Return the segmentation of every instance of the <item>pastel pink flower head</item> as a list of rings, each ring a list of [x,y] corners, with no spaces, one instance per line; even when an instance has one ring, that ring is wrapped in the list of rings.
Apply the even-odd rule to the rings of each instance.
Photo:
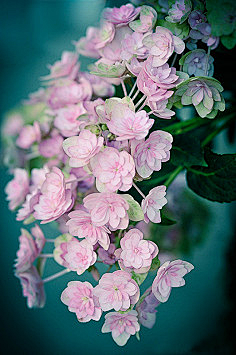
[[[13,113],[9,115],[8,114],[3,124],[3,128],[2,131],[4,135],[11,136],[15,136],[19,134],[23,126],[24,122],[22,115],[18,113]]]
[[[35,227],[31,229],[32,236],[27,230],[21,228],[21,234],[19,238],[19,240],[20,246],[18,251],[17,252],[17,257],[15,266],[16,270],[17,273],[27,271],[25,270],[29,269],[37,257],[38,257],[42,250],[45,244],[45,238],[43,233],[39,226],[36,225]]]
[[[118,190],[125,191],[129,190],[131,188],[133,180],[135,173],[135,167],[133,159],[131,155],[125,151],[120,152],[116,149],[111,147],[107,147],[104,151],[99,153],[95,158],[91,160],[91,165],[93,174],[96,178],[96,186],[99,191],[105,191],[114,192]]]
[[[143,5],[142,7],[141,5],[140,18],[140,19],[130,23],[129,26],[136,32],[142,33],[146,33],[152,30],[156,22],[157,16],[157,12],[150,6]]]
[[[126,66],[127,68],[133,75],[138,77],[138,75],[140,72],[143,66],[143,62],[139,61],[136,57],[134,57],[128,62],[126,62]]]
[[[23,272],[17,273],[15,274],[18,279],[19,277],[23,291],[23,296],[27,298],[27,304],[29,308],[40,308],[44,307],[45,303],[45,298],[44,285],[42,280],[35,266],[31,266],[30,268]]]
[[[160,303],[153,294],[151,288],[150,286],[150,288],[146,290],[143,296],[145,296],[144,300],[136,306],[136,310],[138,313],[138,319],[140,323],[141,324],[145,327],[149,328],[150,329],[154,326],[156,319],[156,312],[157,312],[156,308]]]
[[[22,204],[21,208],[18,209],[17,214],[16,220],[19,221],[21,221],[27,219],[34,211],[34,206],[39,203],[40,192],[38,189],[34,189],[32,192],[26,195],[26,199],[24,203]]]
[[[70,105],[66,107],[61,108],[56,111],[56,116],[54,121],[54,125],[61,133],[64,137],[68,137],[76,135],[80,130],[80,127],[83,122],[78,117],[86,113],[86,111],[82,103],[80,103],[76,105]]]
[[[110,273],[103,274],[103,275],[99,281],[99,283],[94,289],[94,294],[99,298],[99,302],[101,307],[103,311],[107,311],[113,309],[113,308],[117,311],[126,311],[132,305],[136,304],[139,298],[140,291],[137,283],[133,280],[128,272],[120,270]]]
[[[158,130],[151,133],[147,140],[136,145],[133,153],[133,157],[135,162],[136,169],[138,173],[141,177],[146,178],[150,177],[153,171],[160,171],[162,162],[167,162],[170,158],[170,150],[172,147],[173,138],[171,134],[167,132]]]
[[[179,287],[185,285],[185,281],[183,278],[186,274],[190,272],[194,267],[193,265],[185,261],[179,260],[172,261],[167,261],[158,269],[157,274],[153,282],[152,287],[152,291],[155,297],[161,302],[166,302],[170,295],[172,287]]]
[[[102,97],[109,97],[113,96],[115,92],[115,88],[108,80],[108,78],[104,78],[88,73],[84,73],[84,75],[90,83],[92,87],[93,93],[99,98],[93,101],[90,101],[91,105],[94,105],[95,108],[98,104],[102,104],[103,102],[101,98]]]
[[[104,264],[112,265],[116,262],[116,258],[114,253],[116,249],[116,248],[115,244],[111,243],[109,246],[109,247],[106,251],[104,248],[100,247],[98,250],[98,255],[101,260]]]
[[[121,250],[118,249],[118,254],[116,253],[117,257],[119,253],[119,258],[124,266],[125,268],[129,268],[133,269],[137,273],[142,273],[147,272],[150,268],[153,259],[158,253],[158,248],[154,242],[147,240],[143,240],[143,234],[139,229],[133,228],[124,235],[120,242]]]
[[[167,199],[164,197],[166,194],[166,186],[162,185],[151,189],[149,193],[143,201],[142,199],[142,204],[141,204],[144,214],[144,219],[147,224],[150,220],[154,223],[159,223],[161,222],[161,218],[160,211],[165,204],[167,203]]]
[[[153,97],[149,97],[147,103],[149,107],[150,107],[153,112],[152,114],[160,118],[167,119],[171,119],[171,117],[175,115],[175,112],[167,108],[168,103],[168,99],[165,100],[153,101]],[[168,91],[166,92],[172,94],[170,95],[168,96],[172,96],[173,92],[173,91]],[[160,90],[162,90],[161,88]]]
[[[169,29],[157,25],[155,33],[145,36],[143,41],[145,46],[149,49],[149,53],[153,56],[153,66],[157,67],[162,65],[166,63],[175,50],[178,55],[184,51],[185,47],[183,40],[173,35]]]
[[[64,139],[63,138],[60,134],[56,134],[49,138],[47,138],[41,141],[38,148],[41,155],[46,158],[51,158],[58,155],[62,152],[62,144]]]
[[[131,33],[133,34],[128,35],[127,34],[122,42],[122,47],[121,58],[124,60],[129,61],[134,56],[140,59],[146,59],[148,55],[148,51],[146,47],[144,46],[143,41],[143,34],[135,32]]]
[[[80,168],[72,168],[70,171],[71,174],[75,175],[78,180],[79,180],[77,185],[79,192],[85,192],[94,186],[95,179],[93,175],[88,175],[88,172],[82,167],[78,167]]]
[[[25,198],[29,191],[29,177],[27,171],[24,169],[20,169],[18,168],[13,170],[14,178],[6,185],[5,190],[5,194],[6,192],[7,196],[6,200],[9,201],[9,210],[13,210],[20,205],[25,201]]]
[[[77,136],[71,137],[64,140],[63,144],[63,148],[66,154],[70,157],[69,164],[72,167],[82,167],[86,165],[90,162],[91,158],[98,154],[100,150],[103,145],[104,139],[103,137],[98,137],[93,133],[86,129]]]
[[[113,24],[111,22],[103,21],[101,26],[97,32],[97,36],[95,39],[95,48],[98,50],[102,48],[108,43],[110,43],[113,39],[115,35],[115,28]]]
[[[90,244],[94,245],[98,242],[103,248],[107,250],[109,246],[110,242],[109,235],[110,232],[108,228],[104,226],[97,226],[93,224],[90,214],[85,211],[81,210],[77,210],[69,213],[68,215],[70,219],[66,224],[68,225],[69,229],[69,233],[74,236],[81,238],[85,238]]]
[[[129,204],[122,196],[115,193],[103,192],[101,193],[94,193],[90,194],[84,198],[83,203],[84,201],[84,207],[89,211],[91,215],[91,219],[94,224],[98,226],[102,226],[107,225],[111,230],[124,229],[128,228],[129,218],[127,212],[129,208]]]
[[[117,140],[135,139],[139,140],[145,138],[153,124],[154,124],[154,120],[149,118],[145,110],[141,110],[136,113],[125,105],[121,104],[115,106],[111,116],[111,120],[107,124],[108,128],[113,134],[117,135]]]
[[[140,11],[140,7],[136,8],[131,4],[125,4],[127,5],[123,5],[119,8],[116,7],[112,8],[105,8],[103,12],[103,18],[112,23],[118,26],[121,26],[126,25],[137,17]]]
[[[71,79],[75,79],[78,73],[79,69],[79,64],[77,63],[78,59],[78,54],[74,53],[75,52],[63,51],[62,56],[60,61],[56,61],[53,65],[49,65],[48,67],[50,70],[50,74],[41,78],[44,80],[49,80],[67,77]]]
[[[128,312],[124,314],[123,314],[116,312],[111,312],[105,315],[105,322],[102,328],[102,333],[106,333],[110,332],[112,333],[112,337],[116,344],[120,346],[124,346],[127,342],[129,339],[131,335],[133,335],[140,330],[140,324],[139,326],[137,315],[139,314],[134,310],[132,310]]]
[[[93,246],[85,240],[82,240],[81,242],[74,238],[70,240],[62,243],[57,247],[60,252],[60,257],[62,261],[63,266],[73,271],[76,271],[79,276],[92,265],[96,262],[97,256],[93,250]]]
[[[99,29],[95,27],[89,26],[86,31],[86,36],[81,38],[76,42],[74,42],[74,44],[78,53],[84,56],[92,58],[96,58],[96,59],[100,58],[100,55],[97,48],[96,49],[98,33]]]
[[[61,300],[64,304],[68,306],[69,311],[75,313],[79,322],[88,322],[92,320],[98,321],[100,319],[102,312],[97,299],[93,293],[93,286],[88,282],[72,281],[68,283],[68,284],[66,289],[62,292],[61,296]]]
[[[41,194],[39,198],[39,202],[34,207],[34,217],[43,221],[40,223],[47,223],[52,221],[58,218],[66,212],[67,212],[72,205],[73,204],[72,193],[71,189],[66,189],[66,185],[64,176],[61,170],[57,167],[53,167],[51,171],[46,174],[46,178],[41,188]]]
[[[21,148],[23,149],[27,149],[31,147],[33,143],[38,142],[40,142],[41,136],[40,127],[38,122],[36,120],[33,125],[29,125],[23,126],[23,127],[20,131],[20,133],[16,141],[16,145]]]

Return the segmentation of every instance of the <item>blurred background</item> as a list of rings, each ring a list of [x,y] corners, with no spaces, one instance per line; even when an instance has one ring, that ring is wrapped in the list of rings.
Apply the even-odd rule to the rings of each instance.
[[[5,200],[4,187],[10,178],[5,168],[1,165],[1,215],[1,307],[1,346],[4,354],[34,355],[41,354],[59,355],[88,354],[145,354],[149,355],[176,354],[232,354],[233,309],[233,293],[235,262],[235,204],[226,204],[212,203],[197,197],[192,192],[186,192],[184,176],[180,177],[169,193],[170,207],[171,212],[176,219],[181,218],[178,226],[167,230],[160,226],[151,232],[156,235],[164,251],[174,250],[176,257],[181,257],[195,265],[194,271],[186,277],[186,286],[173,290],[169,301],[158,309],[156,324],[152,330],[142,328],[139,343],[135,337],[131,337],[125,348],[119,348],[113,341],[110,334],[101,334],[102,320],[85,324],[78,323],[74,314],[70,313],[60,300],[60,294],[71,279],[70,275],[65,276],[46,285],[47,302],[44,309],[30,311],[26,306],[26,300],[22,297],[20,283],[13,275],[13,263],[18,245],[21,223],[15,221],[15,215],[8,210]],[[74,49],[72,42],[85,34],[87,26],[97,24],[102,10],[105,6],[121,6],[126,1],[83,0],[1,0],[0,7],[0,93],[0,117],[39,87],[39,77],[48,73],[46,65],[60,58],[62,51]],[[235,83],[232,79],[233,65],[233,52],[220,48],[213,55],[215,59],[215,75],[229,91],[235,90]],[[217,138],[214,148],[214,152],[233,153],[236,149],[229,141],[225,131]],[[83,71],[89,62],[81,57]],[[49,274],[57,270],[52,263]]]

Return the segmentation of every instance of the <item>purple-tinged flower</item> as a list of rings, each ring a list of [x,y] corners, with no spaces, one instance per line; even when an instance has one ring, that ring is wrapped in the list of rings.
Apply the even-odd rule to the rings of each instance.
[[[56,110],[56,116],[54,121],[54,125],[61,133],[64,137],[70,137],[76,135],[80,131],[80,127],[83,121],[79,120],[79,116],[80,116],[86,113],[86,111],[82,103],[80,103],[76,105],[70,105]]]
[[[114,230],[121,229],[125,229],[128,227],[129,219],[127,212],[129,208],[129,205],[125,199],[120,195],[113,193],[104,192],[100,193],[94,193],[90,194],[84,198],[83,203],[84,201],[84,207],[90,211],[92,221],[95,225],[100,226],[108,225],[109,229]]]
[[[204,49],[197,49],[187,53],[184,57],[183,64],[183,71],[187,73],[191,76],[191,75],[198,76],[213,76],[214,70],[213,62],[214,60],[212,56],[208,56]]]
[[[166,186],[162,185],[154,188],[149,191],[149,193],[143,201],[142,199],[142,204],[141,204],[144,214],[144,219],[147,224],[150,220],[154,223],[159,223],[161,222],[161,218],[160,211],[165,204],[167,203],[167,199],[164,197],[166,194]]]
[[[92,87],[94,95],[95,95],[99,98],[97,99],[92,101],[88,101],[84,102],[84,106],[87,111],[89,107],[85,107],[89,105],[92,108],[93,105],[94,116],[96,116],[96,112],[94,108],[98,105],[102,104],[103,102],[104,101],[100,98],[103,97],[109,97],[113,96],[115,92],[115,88],[109,80],[111,79],[107,78],[102,78],[96,75],[93,75],[89,73],[82,73],[85,77],[90,83]],[[91,108],[89,111],[90,115],[91,113]]]
[[[124,311],[129,310],[130,306],[136,304],[139,298],[140,291],[137,283],[133,280],[128,272],[120,270],[118,270],[112,273],[105,273],[101,278],[98,285],[94,289],[94,294],[99,298],[99,302],[101,307],[103,311],[107,311],[112,309]]]
[[[146,141],[141,142],[137,144],[134,150],[133,155],[137,172],[141,177],[146,178],[150,177],[153,171],[160,171],[162,162],[167,162],[170,158],[170,150],[172,146],[173,138],[171,134],[167,132],[158,130],[151,133],[149,137]]]
[[[21,234],[19,238],[19,240],[20,246],[18,251],[17,252],[17,257],[15,266],[17,274],[25,271],[30,268],[37,257],[38,257],[42,250],[45,244],[45,239],[44,235],[42,231],[38,225],[35,225],[35,227],[31,229],[32,236],[27,230],[21,228]]]
[[[109,22],[105,21],[102,24],[101,28],[98,30],[97,35],[97,36],[94,41],[95,41],[95,48],[98,50],[104,47],[105,47],[106,44],[111,42],[113,39],[115,35],[115,28],[113,24]]]
[[[157,25],[155,32],[149,35],[144,37],[143,41],[144,45],[150,50],[149,54],[153,56],[153,66],[157,67],[162,65],[166,63],[175,50],[178,55],[184,51],[185,47],[183,40],[173,35],[171,31],[166,28]]]
[[[36,120],[33,125],[29,125],[23,126],[18,137],[16,141],[16,145],[21,148],[23,149],[27,149],[31,147],[33,143],[38,142],[40,142],[41,136],[40,127],[38,122]]]
[[[140,14],[140,18],[141,19],[130,22],[129,27],[136,32],[141,33],[146,33],[152,30],[156,22],[157,17],[157,13],[153,7],[144,5],[142,6],[141,7]]]
[[[119,152],[116,148],[108,147],[102,152],[98,153],[96,157],[91,160],[91,165],[93,174],[96,178],[96,186],[99,192],[100,191],[114,192],[118,190],[124,191],[128,191],[131,187],[135,173],[135,165],[132,156],[128,152],[124,151]]]
[[[142,33],[134,32],[132,34],[128,35],[127,34],[122,42],[122,48],[121,57],[123,60],[130,61],[134,56],[138,58],[139,59],[143,59],[147,58],[148,54],[148,49],[144,46],[143,41],[144,36]]]
[[[179,260],[173,261],[167,261],[158,269],[157,274],[153,282],[152,287],[152,291],[155,297],[161,302],[166,302],[169,298],[172,287],[179,287],[185,285],[185,280],[182,278],[194,268],[193,265],[185,261]]]
[[[93,293],[93,286],[88,282],[72,281],[68,283],[68,284],[66,289],[62,292],[61,296],[61,300],[64,304],[68,306],[69,311],[75,313],[79,322],[88,322],[92,320],[98,321],[100,319],[102,312],[97,299]]]
[[[100,259],[101,259],[104,264],[112,265],[116,262],[116,258],[114,253],[116,249],[116,248],[115,244],[111,243],[109,246],[109,247],[106,251],[104,248],[100,247],[99,247],[98,251],[98,255]]]
[[[152,114],[160,118],[167,119],[171,119],[171,117],[175,115],[175,112],[167,108],[168,102],[167,98],[166,100],[153,101],[153,97],[150,97],[148,101],[147,102],[148,106],[153,110],[153,113]],[[169,97],[172,96],[173,92],[174,91],[167,91],[166,94],[169,94]]]
[[[121,268],[127,268],[132,270],[136,273],[144,273],[148,271],[151,267],[152,259],[157,255],[159,250],[157,246],[154,242],[147,240],[143,240],[143,233],[139,229],[133,228],[127,232],[121,240],[120,243],[121,248],[117,250],[115,254],[119,261]]]
[[[6,200],[9,201],[9,210],[13,210],[20,205],[25,201],[25,198],[29,191],[29,179],[27,171],[24,169],[20,169],[18,168],[13,170],[14,178],[6,185],[5,190],[5,194],[6,192],[7,196]]]
[[[208,22],[207,24],[207,19],[205,15],[200,11],[198,10],[193,10],[189,16],[188,21],[190,25],[191,29],[189,34],[190,38],[197,40],[201,39],[205,36],[209,36],[211,33],[211,26]]]
[[[85,238],[90,244],[94,245],[98,242],[103,248],[107,250],[109,246],[110,242],[109,235],[110,232],[108,228],[104,226],[97,226],[93,224],[90,214],[82,210],[77,210],[69,213],[68,215],[70,219],[66,224],[68,225],[69,229],[69,233],[80,238]]]
[[[23,296],[27,298],[27,304],[29,308],[40,308],[44,307],[45,303],[45,298],[44,285],[42,280],[35,266],[32,266],[24,272],[16,273],[15,276],[20,279],[21,284],[23,291]]]
[[[85,192],[90,189],[94,185],[95,179],[93,175],[88,175],[88,172],[82,167],[78,167],[80,168],[72,168],[70,171],[70,173],[74,175],[79,179],[81,179],[81,181],[78,181],[77,186],[79,191],[81,192]]]
[[[53,65],[49,65],[50,73],[50,74],[41,78],[44,80],[48,80],[57,79],[61,78],[66,77],[73,80],[75,79],[78,73],[79,69],[79,64],[77,63],[78,59],[78,55],[74,52],[64,51],[62,54],[61,60],[60,61],[56,61]]]
[[[96,48],[97,41],[97,37],[99,29],[95,27],[89,26],[86,31],[86,36],[81,38],[76,42],[74,42],[74,44],[78,53],[82,55],[87,57],[99,59],[98,58],[101,56]]]
[[[127,342],[129,339],[131,335],[133,335],[140,330],[140,324],[139,326],[137,315],[139,314],[135,311],[133,310],[123,314],[121,314],[117,312],[111,312],[105,315],[105,322],[102,328],[102,333],[106,333],[110,332],[112,333],[112,337],[116,344],[120,346],[124,346]]]
[[[190,0],[176,0],[171,7],[168,12],[168,17],[167,15],[166,20],[172,23],[183,23],[189,14],[191,10],[192,6],[192,4]]]
[[[66,154],[70,157],[69,164],[72,167],[82,167],[86,165],[90,162],[91,158],[98,154],[100,150],[103,145],[104,139],[103,137],[98,137],[93,133],[86,129],[77,136],[67,138],[63,143],[63,148]]]
[[[126,62],[126,66],[127,68],[134,76],[138,76],[138,75],[140,72],[143,66],[143,62],[137,61],[139,60],[135,57],[134,57],[129,61],[131,62]]]
[[[131,4],[125,4],[127,5],[123,5],[119,8],[116,7],[112,8],[105,8],[102,15],[104,19],[118,26],[122,26],[126,25],[137,17],[140,11],[140,7],[136,8]]]
[[[154,326],[156,319],[156,311],[157,313],[156,307],[161,303],[157,299],[152,292],[151,288],[148,288],[143,295],[144,299],[141,303],[138,303],[136,307],[136,311],[138,312],[138,319],[140,323],[141,324],[145,327],[150,329]]]
[[[16,112],[17,113],[12,113],[6,116],[6,118],[4,122],[3,123],[2,131],[3,135],[8,136],[15,136],[19,134],[23,126],[24,122],[23,118],[21,114]]]
[[[60,134],[57,134],[53,135],[49,138],[47,138],[41,141],[38,148],[41,155],[46,158],[51,158],[58,155],[63,152],[62,148],[63,138]]]

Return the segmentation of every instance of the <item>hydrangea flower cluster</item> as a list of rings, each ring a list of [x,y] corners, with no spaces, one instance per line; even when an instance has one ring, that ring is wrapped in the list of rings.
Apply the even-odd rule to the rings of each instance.
[[[137,222],[150,223],[162,223],[163,208],[167,203],[166,193],[167,185],[155,186],[145,195],[136,184],[151,178],[154,172],[158,173],[170,158],[173,141],[173,136],[162,125],[174,116],[176,105],[193,105],[200,117],[214,118],[218,110],[224,110],[224,100],[221,93],[223,89],[217,80],[213,78],[213,58],[201,48],[184,54],[189,38],[203,41],[211,50],[217,46],[217,38],[211,37],[211,30],[203,12],[193,9],[191,0],[179,0],[172,4],[165,20],[160,21],[154,8],[146,5],[136,7],[131,4],[124,5],[119,8],[106,8],[102,14],[100,27],[89,27],[84,37],[75,42],[75,52],[63,52],[61,59],[49,67],[50,73],[42,78],[42,88],[29,96],[21,113],[11,115],[4,126],[4,131],[15,143],[6,158],[14,177],[7,185],[5,190],[10,210],[17,210],[17,219],[27,225],[33,222],[43,224],[56,223],[61,234],[55,239],[45,238],[38,224],[29,232],[23,228],[19,239],[20,247],[17,253],[16,276],[20,279],[29,307],[41,307],[45,304],[44,284],[70,271],[75,277],[62,292],[61,300],[76,316],[79,322],[98,321],[106,311],[102,333],[111,332],[114,340],[118,345],[125,345],[131,335],[138,334],[141,325],[150,328],[155,324],[156,307],[168,300],[173,287],[183,286],[185,282],[183,277],[194,268],[191,264],[183,260],[168,261],[160,266],[158,245],[152,241],[136,226]],[[63,269],[54,275],[43,278],[43,271],[47,258],[53,258]],[[82,72],[78,60],[80,55],[96,59],[89,72]],[[150,271],[157,273],[152,284],[143,294],[140,286]],[[176,34],[175,25],[191,26],[188,39]],[[79,276],[89,271],[97,284],[79,281]],[[44,253],[45,242],[54,246],[52,253]],[[103,263],[103,276],[97,268],[98,263]],[[181,56],[179,69],[175,64],[177,55]],[[142,199],[134,197],[137,189]]]

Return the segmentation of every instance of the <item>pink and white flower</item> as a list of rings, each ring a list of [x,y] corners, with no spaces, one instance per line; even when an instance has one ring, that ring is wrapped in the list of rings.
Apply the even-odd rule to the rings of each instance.
[[[108,21],[114,24],[114,25],[121,26],[126,25],[137,17],[140,11],[140,7],[136,8],[131,4],[125,4],[127,5],[123,5],[119,8],[116,7],[112,8],[105,8],[103,12],[103,18]]]
[[[53,135],[49,138],[45,139],[41,141],[38,148],[41,155],[46,158],[52,158],[52,157],[60,155],[63,151],[62,148],[63,138],[60,134],[56,134],[54,135]]]
[[[104,139],[103,137],[98,137],[93,133],[88,130],[83,130],[78,136],[70,137],[63,141],[63,148],[66,154],[70,157],[69,164],[72,167],[82,167],[88,164],[91,158],[98,154],[101,149],[103,145]]]
[[[79,69],[79,64],[77,63],[78,59],[78,55],[74,52],[64,51],[62,54],[61,60],[60,61],[56,61],[53,65],[47,65],[50,70],[50,74],[41,78],[44,80],[48,80],[57,79],[61,78],[66,77],[70,79],[75,79],[78,73]]]
[[[21,148],[23,149],[27,149],[31,147],[33,143],[38,142],[40,142],[41,136],[40,127],[38,122],[36,120],[33,125],[29,125],[23,126],[18,137],[16,141],[16,145]]]
[[[182,278],[194,268],[192,264],[185,261],[179,260],[175,260],[173,261],[167,261],[158,269],[157,274],[153,282],[152,287],[152,291],[155,297],[161,302],[166,302],[170,295],[172,287],[180,287],[185,285],[185,280]]]
[[[82,103],[80,103],[76,105],[70,105],[66,107],[61,108],[56,111],[56,116],[54,121],[54,125],[61,133],[64,137],[70,137],[75,135],[80,131],[80,127],[82,123],[81,119],[80,121],[78,117],[86,113],[86,111],[84,108]]]
[[[139,59],[143,59],[147,58],[148,54],[148,49],[144,46],[143,41],[143,34],[136,32],[131,33],[133,34],[128,35],[127,34],[122,42],[122,48],[121,57],[123,60],[130,61],[134,55],[136,57]]]
[[[27,171],[24,169],[20,169],[18,168],[13,170],[14,178],[6,185],[5,190],[6,195],[7,193],[7,201],[9,201],[9,210],[13,210],[20,205],[25,201],[25,198],[29,191],[29,179]]]
[[[164,197],[166,194],[166,186],[162,185],[154,188],[149,191],[149,193],[143,201],[142,199],[142,204],[141,204],[144,214],[144,219],[147,224],[150,220],[154,223],[159,223],[161,222],[161,218],[160,211],[165,204],[167,203],[167,199]]]
[[[69,233],[80,238],[84,238],[94,246],[97,242],[106,250],[108,249],[110,242],[109,236],[110,230],[105,226],[98,226],[94,225],[88,212],[81,210],[77,210],[69,213],[68,215],[70,219],[66,224],[69,228]]]
[[[68,284],[66,289],[62,292],[61,297],[61,301],[68,306],[69,311],[75,313],[79,322],[88,322],[92,320],[98,321],[100,319],[102,312],[97,299],[93,293],[93,286],[88,282],[72,281],[68,283]]]
[[[133,178],[135,174],[135,167],[133,159],[131,155],[125,151],[120,152],[116,149],[111,147],[107,147],[104,151],[99,153],[95,158],[91,160],[91,165],[93,174],[96,178],[96,186],[99,191],[103,191],[114,192],[118,190],[125,191],[129,190],[132,186]]]
[[[84,201],[84,206],[90,213],[92,222],[98,226],[103,226],[107,225],[111,230],[124,229],[128,227],[129,220],[128,213],[129,205],[127,201],[120,195],[113,193],[105,192],[100,193],[94,193],[90,194],[84,198],[83,203]]]
[[[137,283],[133,280],[128,272],[120,270],[118,270],[112,273],[107,273],[103,275],[99,281],[99,283],[94,289],[94,294],[99,298],[99,302],[101,307],[103,311],[107,311],[112,309],[124,311],[128,310],[130,306],[136,304],[139,298],[140,291]]]
[[[96,50],[97,38],[99,29],[95,27],[89,26],[86,31],[86,36],[81,38],[76,42],[74,42],[74,44],[76,47],[77,52],[82,55],[87,57],[99,59],[100,55],[97,49]]]
[[[121,268],[127,268],[132,270],[137,273],[144,273],[148,271],[151,267],[152,259],[157,255],[159,250],[157,246],[154,242],[147,240],[143,240],[143,234],[139,229],[133,228],[125,234],[123,238],[121,239],[120,244],[121,248],[117,250],[115,254],[119,261]]]
[[[127,342],[129,339],[131,335],[133,335],[140,330],[140,326],[138,322],[138,317],[137,319],[138,313],[134,310],[132,310],[128,312],[124,314],[123,314],[116,312],[111,312],[105,315],[105,322],[102,328],[102,333],[106,333],[111,332],[113,340],[120,346],[124,346]]]

